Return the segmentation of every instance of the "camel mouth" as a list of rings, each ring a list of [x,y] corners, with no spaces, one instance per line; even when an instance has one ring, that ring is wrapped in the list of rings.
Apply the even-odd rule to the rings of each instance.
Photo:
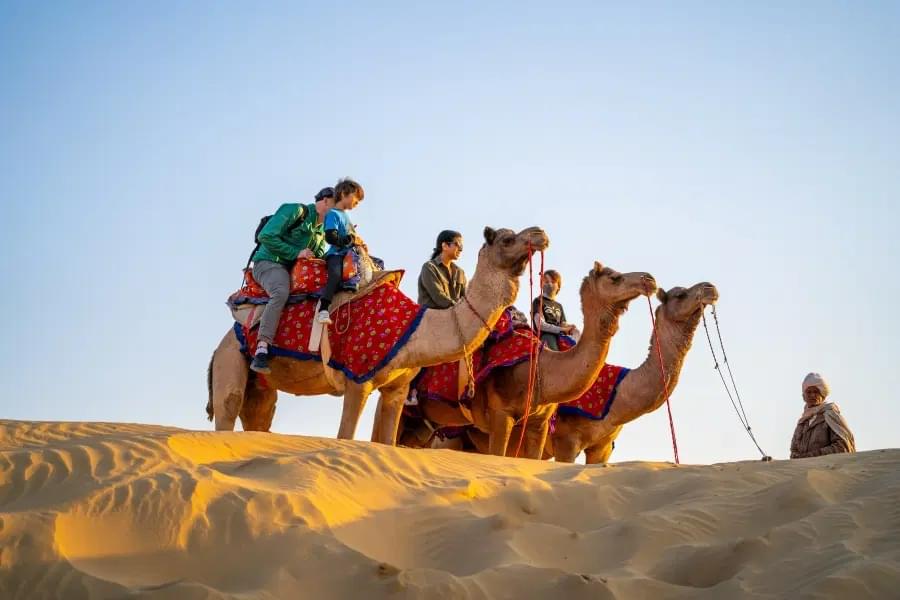
[[[718,301],[719,295],[717,288],[713,284],[707,283],[702,285],[699,291],[699,295],[700,301],[703,306],[712,305]]]
[[[528,233],[524,237],[531,250],[536,252],[548,250],[549,246],[549,238],[543,230],[537,227],[532,227],[523,231],[522,233]]]
[[[719,297],[718,292],[713,288],[711,289],[705,289],[702,294],[700,302],[703,307],[713,305],[718,301]]]
[[[541,236],[537,242],[533,241],[530,242],[530,246],[533,251],[538,252],[543,252],[549,248],[549,239],[545,236]]]

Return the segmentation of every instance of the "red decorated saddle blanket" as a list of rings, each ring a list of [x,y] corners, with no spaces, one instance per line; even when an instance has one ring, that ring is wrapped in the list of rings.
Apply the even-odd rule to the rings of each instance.
[[[416,303],[406,296],[393,284],[384,284],[362,297],[340,306],[332,315],[333,324],[329,326],[329,339],[332,355],[329,361],[329,366],[342,372],[349,378],[358,383],[366,382],[391,361],[416,330],[427,308]]]
[[[319,298],[327,282],[327,268],[325,260],[312,258],[296,260],[290,272],[291,287],[289,303],[301,302],[310,297]],[[259,283],[253,277],[252,272],[249,268],[245,273],[244,281],[240,289],[229,297],[228,303],[231,307],[247,304],[263,304],[268,302],[268,295]],[[355,252],[348,252],[344,258],[342,282],[341,288],[353,291],[359,286],[363,267],[362,262],[363,258]],[[383,264],[377,259],[371,259],[376,268],[383,269]]]
[[[338,307],[332,314],[333,324],[329,326],[328,333],[332,353],[328,365],[340,371],[353,381],[361,383],[370,379],[395,356],[418,327],[425,309],[408,298],[398,288],[399,276],[386,279],[366,294]],[[308,349],[317,299],[307,299],[285,306],[274,341],[269,347],[269,354],[303,360],[321,360],[321,355]],[[248,355],[256,345],[258,337],[258,327],[247,328],[243,323],[235,322],[235,331],[243,351]],[[261,306],[255,310],[263,311]]]
[[[476,363],[476,383],[480,383],[489,376],[494,369],[510,367],[529,360],[532,347],[536,345],[539,351],[541,347],[541,342],[529,327],[516,329],[513,334],[487,346],[480,365]]]
[[[307,299],[284,307],[274,341],[269,347],[269,353],[273,356],[280,356],[293,358],[301,360],[322,360],[318,351],[312,352],[309,348],[310,337],[317,299]],[[235,333],[241,345],[241,350],[249,356],[256,347],[258,339],[258,326],[252,326],[253,322],[258,322],[258,317],[263,310],[264,306],[253,306],[246,323],[236,322],[234,326]]]
[[[602,420],[607,416],[614,402],[620,383],[631,370],[624,367],[605,364],[591,388],[580,397],[575,400],[558,405],[559,414],[572,414],[586,417],[595,420]]]
[[[475,370],[475,378],[476,384],[484,380],[493,369],[512,366],[521,362],[528,360],[531,344],[536,338],[527,324],[518,317],[514,308],[509,307],[495,325],[484,346],[473,354],[472,363]],[[458,402],[462,400],[459,388],[459,361],[424,368],[411,386],[418,398],[442,400],[448,402]]]

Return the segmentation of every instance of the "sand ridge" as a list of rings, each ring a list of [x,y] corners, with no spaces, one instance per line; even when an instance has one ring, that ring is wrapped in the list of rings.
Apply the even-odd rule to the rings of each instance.
[[[900,580],[900,449],[806,460],[675,467],[665,463],[630,463],[589,467],[464,454],[445,450],[412,450],[365,443],[273,434],[196,432],[156,426],[103,423],[41,423],[0,421],[0,597],[5,598],[542,598],[780,598],[784,597],[893,598]]]

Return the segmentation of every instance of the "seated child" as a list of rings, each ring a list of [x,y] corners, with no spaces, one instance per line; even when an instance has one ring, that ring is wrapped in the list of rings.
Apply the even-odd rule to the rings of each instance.
[[[353,225],[349,219],[348,212],[357,206],[364,198],[364,190],[360,184],[350,179],[342,179],[334,188],[335,205],[326,215],[324,223],[325,239],[330,246],[325,255],[328,274],[327,282],[321,299],[320,310],[316,318],[317,322],[323,324],[331,324],[329,309],[332,300],[342,281],[344,256],[355,246],[362,244],[362,240],[356,235]]]
[[[555,299],[561,287],[561,276],[556,270],[546,270],[542,282],[542,298],[534,298],[532,306],[532,314],[536,331],[545,345],[552,350],[559,350],[559,334],[577,335],[577,330],[574,325],[567,323],[563,307]],[[542,312],[538,309],[542,308]]]

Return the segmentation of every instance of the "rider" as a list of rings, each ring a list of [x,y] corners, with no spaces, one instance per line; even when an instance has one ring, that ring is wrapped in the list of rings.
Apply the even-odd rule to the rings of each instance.
[[[444,230],[439,233],[430,260],[424,263],[421,269],[418,281],[418,303],[430,308],[443,309],[453,306],[464,296],[467,283],[464,271],[456,263],[463,251],[463,238],[459,232],[451,230]]]
[[[253,256],[253,277],[269,296],[260,320],[258,343],[250,367],[253,371],[265,374],[270,373],[268,347],[274,340],[282,312],[290,294],[290,270],[296,259],[311,258],[321,258],[326,252],[324,225],[325,216],[334,205],[334,190],[327,186],[316,194],[314,203],[304,205],[293,203],[283,204],[268,220],[258,236],[260,246]]]
[[[329,309],[332,300],[342,281],[344,256],[355,246],[364,245],[360,237],[356,234],[355,229],[349,218],[348,212],[357,206],[364,198],[364,190],[360,184],[348,178],[339,181],[334,189],[335,202],[333,208],[327,213],[324,224],[325,234],[325,239],[330,245],[325,255],[327,264],[328,279],[321,300],[319,311],[316,319],[319,324],[331,324]]]
[[[561,276],[556,270],[546,270],[542,280],[542,298],[534,298],[532,306],[532,315],[536,331],[540,334],[542,341],[548,348],[559,351],[559,334],[574,335],[577,331],[575,326],[566,322],[564,308],[555,299],[561,287]]]

